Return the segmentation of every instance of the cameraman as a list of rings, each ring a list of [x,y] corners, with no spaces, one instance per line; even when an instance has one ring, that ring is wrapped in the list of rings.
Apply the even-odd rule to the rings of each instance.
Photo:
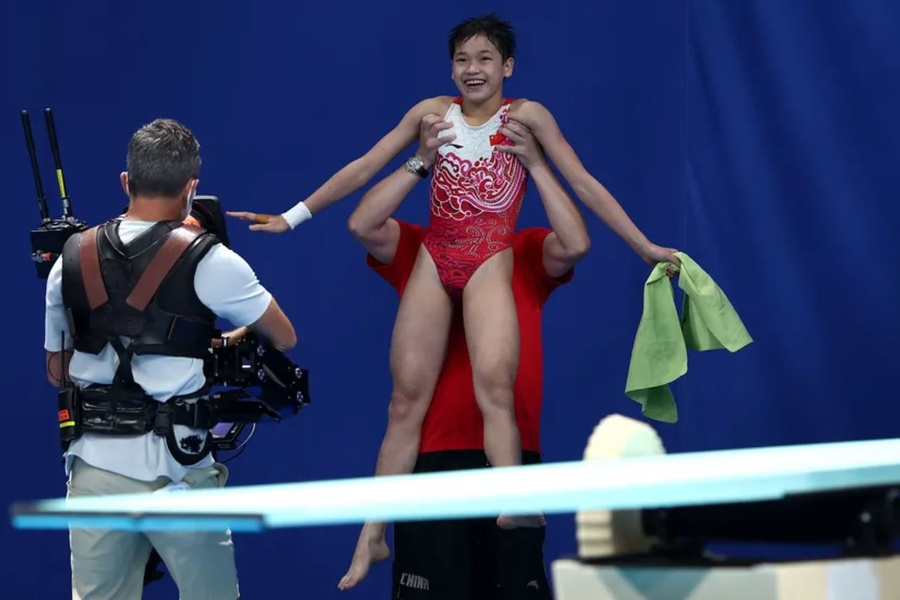
[[[204,362],[220,316],[245,332],[245,325],[283,351],[297,344],[294,327],[247,263],[211,233],[182,223],[190,213],[201,164],[199,143],[189,129],[174,120],[159,119],[140,128],[130,140],[122,184],[130,200],[126,213],[97,227],[71,236],[47,281],[45,343],[48,379],[60,389],[60,429],[65,452],[68,497],[223,487],[227,478],[227,469],[213,460]],[[73,597],[82,600],[140,598],[150,550],[157,550],[177,586],[182,600],[240,598],[231,532],[141,532],[70,529]]]

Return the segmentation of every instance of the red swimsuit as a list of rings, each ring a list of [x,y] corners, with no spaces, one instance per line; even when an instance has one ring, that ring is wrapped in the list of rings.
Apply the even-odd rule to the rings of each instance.
[[[506,143],[506,138],[498,131],[507,121],[511,99],[507,99],[496,114],[482,126],[467,125],[461,113],[461,98],[456,98],[444,119],[453,124],[454,140],[439,149],[431,185],[431,219],[423,243],[434,261],[442,284],[452,299],[460,300],[465,286],[478,267],[491,257],[512,245],[520,207],[527,187],[527,171],[516,156],[495,150],[494,146]]]

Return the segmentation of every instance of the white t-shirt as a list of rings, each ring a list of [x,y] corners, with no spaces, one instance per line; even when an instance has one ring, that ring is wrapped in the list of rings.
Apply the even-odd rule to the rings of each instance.
[[[196,267],[194,286],[198,299],[214,313],[237,327],[246,326],[258,320],[269,306],[272,296],[260,283],[251,267],[244,259],[222,244],[216,244],[201,260]],[[144,481],[151,481],[160,476],[167,476],[174,482],[180,482],[189,468],[209,467],[214,461],[211,455],[188,468],[177,462],[168,449],[165,438],[152,433],[136,436],[108,436],[85,433],[70,445],[65,460],[66,474],[70,469],[73,456],[77,456],[93,466]],[[134,355],[131,362],[134,379],[149,395],[162,402],[172,396],[191,393],[201,388],[205,383],[202,359],[183,357]],[[62,260],[57,260],[49,274],[46,288],[45,349],[51,352],[60,351],[64,332],[66,350],[73,346],[62,297]],[[111,384],[120,361],[114,349],[108,343],[98,355],[74,351],[67,374],[76,386],[83,387],[91,383]],[[154,222],[122,220],[117,231],[123,243],[127,244],[154,225]],[[205,436],[205,432],[195,432]]]

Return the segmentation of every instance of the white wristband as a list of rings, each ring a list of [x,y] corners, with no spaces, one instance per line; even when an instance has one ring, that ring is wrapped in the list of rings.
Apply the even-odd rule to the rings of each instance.
[[[307,207],[304,202],[301,201],[293,207],[281,215],[292,229],[301,223],[312,218],[312,214]]]

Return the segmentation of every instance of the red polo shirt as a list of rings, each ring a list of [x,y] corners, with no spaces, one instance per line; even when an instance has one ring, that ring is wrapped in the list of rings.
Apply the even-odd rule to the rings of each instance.
[[[514,390],[516,414],[523,451],[540,452],[540,421],[543,385],[543,363],[541,333],[542,309],[549,296],[558,286],[570,282],[574,270],[559,278],[552,278],[545,271],[543,264],[543,242],[551,230],[544,228],[529,228],[518,231],[513,242],[514,260],[512,286],[519,319],[520,354]],[[420,453],[453,450],[483,450],[483,419],[475,399],[472,372],[461,312],[458,306],[454,311],[449,339],[447,356],[437,383],[433,398],[422,428]],[[366,263],[402,295],[414,265],[425,231],[422,227],[399,221],[401,233],[395,256],[391,263],[384,265],[368,254]]]

